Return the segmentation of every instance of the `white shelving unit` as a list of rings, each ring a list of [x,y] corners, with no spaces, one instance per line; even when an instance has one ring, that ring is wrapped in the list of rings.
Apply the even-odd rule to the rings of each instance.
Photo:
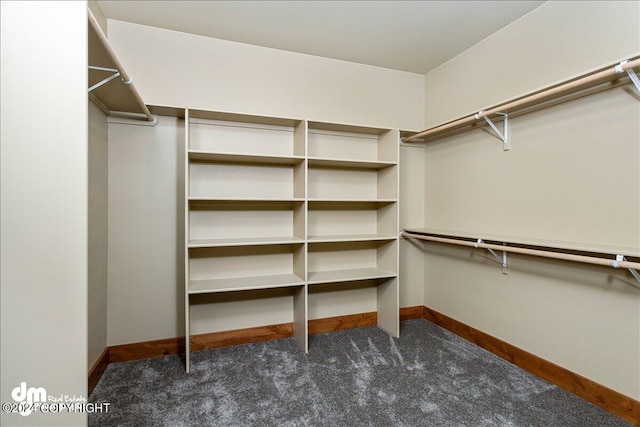
[[[308,300],[314,296],[309,290],[314,284],[337,290],[346,282],[364,282],[377,287],[378,324],[393,335],[399,336],[398,277],[398,174],[399,132],[395,130],[195,110],[186,110],[185,199],[185,263],[186,369],[190,364],[190,317],[191,297],[203,294],[283,288],[291,288],[293,296],[294,335],[303,350],[308,351]]]

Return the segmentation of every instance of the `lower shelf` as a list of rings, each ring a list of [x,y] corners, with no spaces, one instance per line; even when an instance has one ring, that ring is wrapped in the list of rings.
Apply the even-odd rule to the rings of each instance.
[[[252,276],[246,277],[226,278],[203,280],[194,280],[189,282],[188,292],[190,295],[199,294],[253,290],[279,288],[304,285],[303,279],[294,274],[278,274],[280,275]]]
[[[398,274],[376,267],[372,267],[368,268],[349,269],[341,270],[317,271],[308,273],[308,285],[327,283],[331,283],[355,281],[366,280],[391,278],[396,277]]]

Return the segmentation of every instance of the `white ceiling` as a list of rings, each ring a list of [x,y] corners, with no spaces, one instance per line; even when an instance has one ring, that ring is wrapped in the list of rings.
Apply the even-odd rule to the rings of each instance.
[[[545,2],[543,1],[519,1],[99,1],[108,18],[255,45],[423,74],[432,70]]]

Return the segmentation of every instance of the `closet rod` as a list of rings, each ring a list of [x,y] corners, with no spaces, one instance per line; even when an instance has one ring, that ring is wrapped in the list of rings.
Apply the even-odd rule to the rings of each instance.
[[[137,103],[140,107],[149,122],[153,122],[155,119],[142,99],[136,88],[132,83],[132,78],[127,74],[118,58],[117,57],[95,17],[91,11],[87,9],[89,23],[97,35],[115,66],[115,67],[120,73],[123,83],[128,85]]]
[[[416,139],[429,137],[431,135],[443,132],[453,128],[460,128],[497,113],[508,113],[522,107],[553,98],[572,91],[577,91],[582,87],[591,84],[595,84],[600,81],[613,80],[616,78],[622,78],[626,76],[626,70],[640,67],[640,58],[636,58],[625,62],[618,63],[600,71],[577,78],[522,97],[479,112],[423,131],[414,135],[404,138],[403,141],[406,142]]]
[[[509,252],[542,257],[593,264],[621,268],[640,270],[640,263],[621,260],[616,260],[593,257],[541,250],[523,248],[479,242],[460,240],[411,233],[406,231],[401,233],[401,237],[451,244]]]

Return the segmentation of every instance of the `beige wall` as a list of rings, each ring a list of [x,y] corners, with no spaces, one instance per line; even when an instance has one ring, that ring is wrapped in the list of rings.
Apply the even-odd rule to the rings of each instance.
[[[426,126],[432,126],[468,114],[579,74],[611,61],[622,59],[639,51],[640,40],[638,36],[639,4],[634,1],[549,1],[426,75],[425,81],[426,105]]]
[[[549,239],[604,249],[612,245],[630,253],[640,253],[640,98],[630,85],[515,118],[511,122],[511,151],[503,152],[501,142],[485,130],[476,130],[425,145],[425,227],[469,233],[477,237],[491,233],[529,239]],[[511,256],[508,276],[482,252],[426,243],[424,301],[425,305],[513,344],[636,399],[640,397],[640,286],[627,271],[517,256]],[[426,122],[431,125],[463,115],[640,52],[640,2],[556,2],[552,0],[425,76],[426,100]]]
[[[117,21],[109,20],[109,39],[146,103],[284,117],[304,118],[311,120],[379,126],[393,128],[419,129],[423,127],[424,108],[423,79],[421,75],[232,42]]]
[[[423,127],[424,79],[419,75],[235,43],[109,20],[110,41],[147,103],[319,120],[397,128],[419,129]],[[109,295],[108,299],[109,345],[171,337],[183,335],[183,298],[181,233],[183,219],[175,214],[181,210],[182,178],[183,122],[162,117],[157,128],[114,123],[109,124]],[[275,291],[251,296],[237,294],[204,298],[192,308],[192,332],[201,333],[292,321],[291,309],[292,297],[285,292]],[[309,304],[310,318],[375,310],[375,288],[314,294]],[[411,252],[418,262],[402,268],[401,301],[407,305],[422,305],[422,258]],[[412,156],[408,170],[422,170],[423,164]],[[421,209],[412,216],[422,218],[422,203],[414,202]],[[403,180],[409,180],[403,171]]]
[[[85,2],[2,2],[0,3],[2,64],[1,71],[1,163],[0,168],[1,266],[1,402],[12,402],[11,391],[23,381],[30,387],[43,387],[48,395],[87,396],[87,218],[88,214],[87,183],[87,23]],[[39,412],[26,416],[3,413],[0,419],[1,425],[60,426],[86,425],[86,414],[48,414]]]
[[[113,119],[109,119],[109,138],[108,155],[109,159],[108,252],[108,344],[111,345],[172,337],[184,335],[183,328],[182,245],[183,220],[180,207],[182,198],[184,137],[183,122],[173,118],[161,117],[157,126],[146,126],[141,122]]]
[[[408,144],[400,146],[400,192],[399,196],[400,204],[400,228],[411,227],[423,227],[424,223],[425,167],[425,151],[423,146],[419,144]],[[421,250],[422,245],[419,241],[400,239],[400,307],[409,307],[423,305],[424,281],[424,257]]]
[[[88,264],[88,367],[92,366],[107,346],[107,269],[108,227],[108,132],[106,115],[97,107],[89,101],[88,130],[88,195],[89,201],[88,210],[88,249],[89,253]]]

